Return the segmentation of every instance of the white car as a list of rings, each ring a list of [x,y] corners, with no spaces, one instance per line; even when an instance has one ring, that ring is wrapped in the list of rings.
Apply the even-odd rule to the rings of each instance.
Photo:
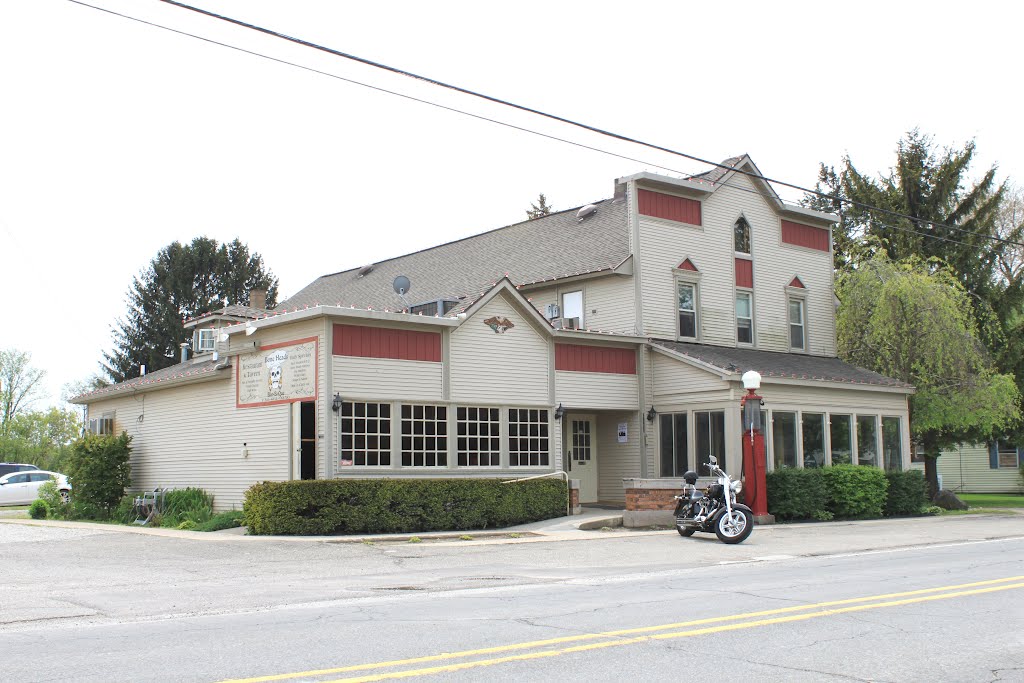
[[[70,500],[71,486],[65,474],[40,470],[14,472],[0,477],[0,506],[29,505],[39,497],[39,488],[48,481],[56,481],[61,498],[65,503]]]

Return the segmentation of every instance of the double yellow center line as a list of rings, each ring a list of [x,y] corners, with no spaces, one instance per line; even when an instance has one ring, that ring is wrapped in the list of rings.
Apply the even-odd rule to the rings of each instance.
[[[343,674],[358,675],[329,680],[322,683],[356,683],[406,678],[496,665],[509,662],[556,657],[569,654],[654,641],[689,637],[806,620],[869,610],[1024,588],[1024,575],[1004,578],[902,592],[832,601],[652,626],[591,633],[411,658],[233,680],[221,683],[258,683]],[[423,664],[434,664],[426,667],[384,671]]]

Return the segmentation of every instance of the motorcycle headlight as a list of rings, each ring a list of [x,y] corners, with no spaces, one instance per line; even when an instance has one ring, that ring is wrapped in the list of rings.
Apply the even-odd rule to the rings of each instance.
[[[742,481],[738,480],[731,483],[730,487],[732,491],[738,494],[742,491],[743,485]]]

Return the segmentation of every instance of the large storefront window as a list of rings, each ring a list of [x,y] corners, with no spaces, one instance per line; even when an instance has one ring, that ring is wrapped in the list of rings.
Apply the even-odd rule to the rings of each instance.
[[[710,476],[710,471],[707,465],[709,455],[715,455],[719,466],[724,470],[726,466],[725,455],[725,411],[700,411],[694,413],[695,435],[695,448],[696,470],[700,476]]]
[[[546,468],[549,464],[549,436],[548,411],[535,409],[514,409],[509,409],[508,417],[510,466],[516,467],[541,466]]]
[[[447,410],[446,406],[422,405],[401,405],[401,461],[403,467],[447,467]]]
[[[802,422],[803,467],[810,468],[823,467],[825,463],[825,445],[824,414],[814,413],[802,413]]]
[[[797,467],[797,417],[795,412],[788,412],[772,411],[772,442],[774,458],[774,465],[776,469],[783,467]]]
[[[830,452],[832,465],[847,464],[852,463],[852,424],[850,415],[840,415],[830,414],[830,437],[831,447]]]
[[[465,407],[461,406],[456,409],[456,432],[457,462],[460,467],[496,467],[500,465],[499,409],[484,407]]]
[[[882,417],[882,433],[884,466],[886,470],[898,470],[902,469],[902,437],[900,427],[900,417]]]
[[[878,466],[877,428],[877,420],[876,416],[870,415],[857,415],[857,442],[858,464],[869,466]]]
[[[682,477],[688,468],[688,442],[687,413],[677,413],[660,415],[660,477]]]
[[[387,403],[346,402],[342,402],[340,424],[340,465],[371,466],[391,466],[391,406]]]

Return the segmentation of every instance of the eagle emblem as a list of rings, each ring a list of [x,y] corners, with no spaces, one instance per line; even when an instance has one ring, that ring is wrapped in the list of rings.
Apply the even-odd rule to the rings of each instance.
[[[502,334],[515,326],[509,319],[502,316],[493,316],[482,321],[493,330],[496,334]]]

